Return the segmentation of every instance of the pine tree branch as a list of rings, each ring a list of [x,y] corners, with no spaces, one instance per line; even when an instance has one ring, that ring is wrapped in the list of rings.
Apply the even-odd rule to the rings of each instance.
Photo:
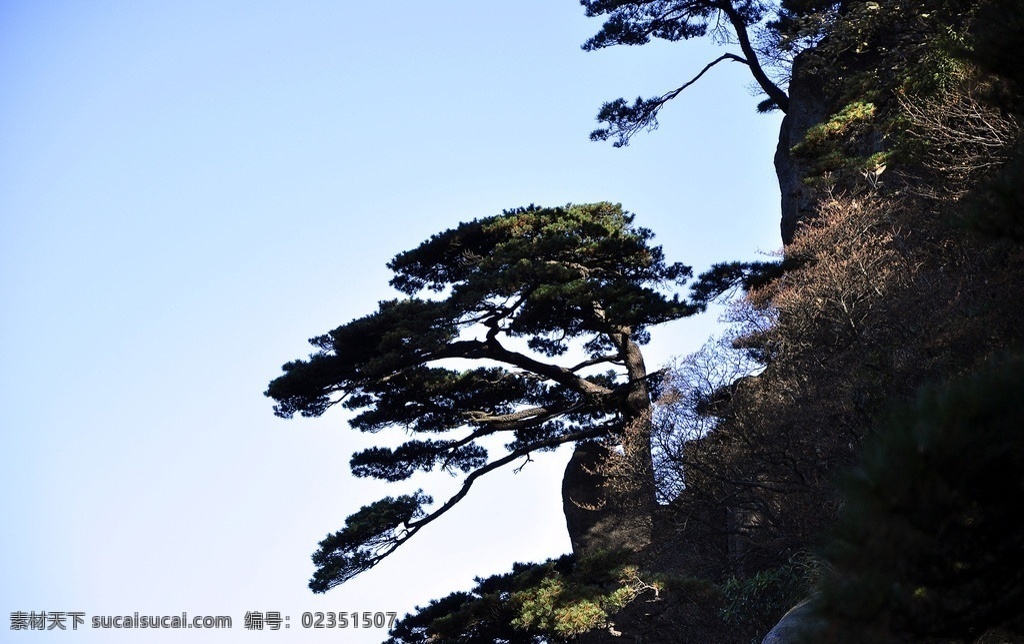
[[[488,333],[488,341],[468,340],[453,342],[431,356],[426,362],[451,358],[481,358],[490,359],[519,368],[555,382],[585,396],[603,396],[612,394],[612,390],[597,384],[578,375],[571,369],[554,364],[540,361],[528,355],[506,349],[498,340],[495,333]]]
[[[486,474],[521,458],[526,457],[538,450],[556,447],[565,444],[599,437],[607,431],[607,426],[598,426],[565,435],[538,440],[513,451],[501,458],[481,467],[469,474],[463,482],[462,487],[440,507],[419,519],[411,518],[394,528],[395,533],[388,537],[378,535],[370,542],[359,545],[371,547],[369,552],[360,548],[346,548],[346,552],[339,553],[349,562],[336,570],[334,578],[318,579],[314,591],[324,592],[341,584],[374,567],[410,539],[423,528],[446,513],[465,497],[477,479]]]
[[[606,431],[606,427],[600,426],[560,436],[539,440],[515,450],[505,456],[478,469],[468,475],[459,491],[447,500],[441,507],[418,520],[412,521],[407,524],[408,536],[402,539],[402,544],[416,532],[449,510],[466,496],[475,481],[482,476],[490,472],[541,449],[556,447],[568,443],[599,437]]]
[[[714,66],[723,61],[730,60],[749,65],[747,60],[733,53],[726,53],[709,63],[695,76],[679,87],[658,97],[647,99],[637,98],[632,106],[628,106],[623,99],[607,103],[602,108],[598,115],[598,120],[608,122],[610,126],[594,130],[590,135],[591,140],[602,141],[614,136],[618,139],[613,143],[613,147],[624,147],[634,135],[644,129],[653,130],[658,127],[657,115],[664,105],[678,96],[697,81]]]
[[[745,58],[745,62],[760,87],[783,113],[788,112],[789,104],[789,97],[780,87],[770,80],[760,63],[756,52],[750,40],[746,22],[730,1],[727,0],[719,3],[719,8],[729,19],[733,27],[739,44]]]

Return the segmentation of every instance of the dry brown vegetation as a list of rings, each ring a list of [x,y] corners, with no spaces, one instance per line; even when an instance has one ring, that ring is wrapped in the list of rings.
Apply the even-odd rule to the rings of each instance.
[[[933,102],[896,100],[909,127],[906,138],[918,153],[913,162],[883,176],[880,171],[843,191],[825,191],[814,214],[802,224],[784,256],[799,267],[733,305],[734,335],[729,349],[706,350],[678,366],[669,401],[680,408],[665,417],[675,423],[675,441],[661,437],[662,463],[682,468],[671,481],[683,488],[665,515],[662,538],[674,548],[660,563],[678,572],[722,580],[731,576],[751,580],[758,574],[793,564],[821,545],[843,505],[835,484],[838,477],[855,463],[860,447],[896,403],[912,398],[922,384],[952,381],[1024,342],[1019,322],[1024,315],[1024,247],[1010,239],[984,235],[966,225],[964,211],[1020,150],[1020,130],[1013,116],[980,98],[976,85],[961,84],[960,89],[937,96]],[[740,355],[758,355],[765,363],[763,373],[728,383],[715,375],[735,368]],[[946,183],[947,189],[921,190]]]

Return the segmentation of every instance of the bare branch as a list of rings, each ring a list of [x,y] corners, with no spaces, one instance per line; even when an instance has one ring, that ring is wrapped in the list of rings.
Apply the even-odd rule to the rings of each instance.
[[[430,361],[451,358],[486,358],[519,368],[558,383],[586,396],[596,396],[610,395],[612,390],[590,381],[578,375],[571,369],[554,364],[540,361],[530,356],[507,349],[497,341],[496,333],[488,333],[487,341],[470,340],[454,342],[448,345],[430,357]]]
[[[613,355],[607,355],[598,357],[583,361],[570,368],[569,371],[574,372],[599,364],[607,363],[620,364],[622,363],[621,356],[617,354]]]
[[[631,107],[622,99],[605,104],[598,115],[598,120],[608,122],[609,126],[592,132],[590,136],[592,140],[606,140],[614,135],[617,139],[613,147],[622,147],[628,144],[630,138],[644,129],[653,130],[658,127],[657,115],[662,107],[700,79],[706,72],[719,63],[728,59],[748,65],[747,60],[735,54],[726,53],[706,65],[696,76],[677,88],[659,97],[648,99],[638,98]]]

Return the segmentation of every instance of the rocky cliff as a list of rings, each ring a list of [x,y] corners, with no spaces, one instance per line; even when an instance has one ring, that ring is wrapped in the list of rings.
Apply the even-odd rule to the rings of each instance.
[[[771,329],[754,324],[739,345],[766,358],[762,375],[715,409],[716,430],[686,446],[686,491],[666,510],[648,554],[648,568],[665,577],[669,591],[640,615],[623,612],[615,624],[624,641],[746,642],[763,637],[791,606],[824,588],[828,600],[797,610],[826,634],[808,641],[893,642],[1020,641],[1024,579],[989,570],[984,558],[1016,561],[1023,532],[996,521],[999,506],[978,489],[1020,489],[1019,465],[946,428],[948,411],[932,412],[927,425],[891,421],[892,409],[905,407],[924,387],[939,392],[1024,346],[1024,333],[1017,322],[1024,314],[1024,254],[1020,245],[1024,187],[1020,60],[1024,45],[1022,7],[1009,1],[845,2],[828,36],[796,59],[775,163],[781,188],[781,226],[791,267],[785,276],[750,292],[739,305],[746,320],[767,315]],[[969,479],[941,460],[924,467],[902,461],[906,427],[932,427],[935,444],[914,449],[948,449],[941,441],[957,441],[965,463],[978,458],[998,483]],[[998,397],[962,393],[972,409],[993,407],[990,438],[1007,454],[1018,454],[1021,438],[1000,428],[1012,414]],[[907,507],[878,508],[872,494],[883,485],[891,499],[908,493]],[[790,617],[768,639],[774,643],[798,641]],[[984,545],[977,557],[955,543],[939,544],[937,535]],[[852,471],[873,481],[867,488],[839,484]],[[1024,388],[1007,376],[998,386],[1024,396]],[[910,490],[956,489],[955,499]],[[865,454],[893,466],[870,471]],[[848,495],[866,496],[863,508]],[[976,420],[981,436],[990,422]]]

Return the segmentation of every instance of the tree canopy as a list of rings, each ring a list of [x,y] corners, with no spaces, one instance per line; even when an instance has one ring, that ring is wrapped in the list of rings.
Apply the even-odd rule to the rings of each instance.
[[[673,42],[709,36],[724,44],[738,46],[738,53],[728,52],[710,62],[686,82],[660,96],[645,98],[639,97],[631,104],[622,98],[603,104],[597,118],[606,126],[592,131],[591,139],[597,141],[613,139],[616,147],[627,145],[631,137],[642,130],[657,128],[659,111],[718,63],[726,61],[738,62],[748,68],[756,84],[766,97],[758,107],[762,112],[776,109],[786,112],[789,107],[789,97],[785,88],[791,59],[798,51],[819,39],[843,4],[834,0],[783,0],[779,2],[758,0],[579,0],[588,17],[602,17],[606,20],[600,30],[583,44],[583,50],[592,51],[616,45],[645,45],[655,38]]]
[[[288,362],[266,390],[279,417],[319,416],[338,403],[355,413],[349,425],[364,432],[403,428],[411,438],[396,448],[376,446],[354,454],[350,463],[354,475],[398,482],[418,472],[436,470],[465,475],[460,491],[437,507],[423,491],[375,501],[347,518],[344,528],[323,540],[313,558],[317,568],[309,587],[321,593],[372,567],[464,497],[477,477],[516,461],[525,462],[532,453],[582,441],[598,440],[622,447],[624,454],[650,464],[650,380],[639,347],[649,341],[649,327],[695,313],[701,308],[672,293],[692,275],[689,266],[666,261],[650,230],[633,225],[633,216],[610,203],[550,208],[526,207],[466,223],[433,236],[415,249],[399,254],[387,265],[395,273],[390,283],[406,297],[382,302],[375,313],[358,318],[310,341],[318,350],[307,359]],[[504,436],[504,453],[491,456],[483,440]],[[625,436],[647,412],[647,425]]]

